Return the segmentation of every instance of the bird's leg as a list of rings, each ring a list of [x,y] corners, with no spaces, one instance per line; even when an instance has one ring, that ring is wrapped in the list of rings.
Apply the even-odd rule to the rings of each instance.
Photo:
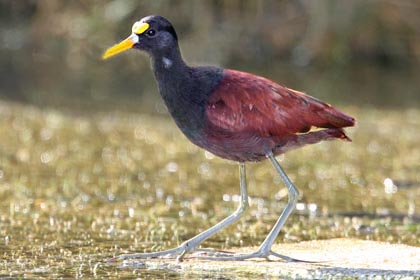
[[[236,211],[222,221],[203,232],[188,240],[183,243],[178,247],[168,250],[150,253],[144,253],[126,254],[118,256],[118,258],[123,260],[128,259],[137,259],[156,258],[160,257],[165,258],[172,258],[176,257],[181,262],[185,255],[186,254],[194,250],[201,243],[222,229],[233,223],[238,220],[249,206],[248,199],[246,184],[246,176],[245,163],[240,163],[239,170],[240,168],[240,190],[241,198],[240,203]]]
[[[298,199],[299,193],[297,189],[288,177],[272,153],[270,152],[267,156],[281,177],[288,190],[288,203],[278,219],[276,223],[261,245],[258,251],[262,253],[262,255],[269,255],[271,252],[271,248],[281,229],[288,218],[295,208]]]
[[[253,258],[267,258],[267,259],[271,256],[283,259],[287,261],[297,261],[306,262],[299,260],[281,255],[270,250],[281,229],[288,218],[294,209],[296,205],[299,193],[297,189],[288,177],[274,156],[272,152],[267,154],[267,155],[274,167],[281,177],[288,190],[288,203],[270,232],[262,243],[257,251],[253,253],[247,254],[237,254],[221,253],[214,256],[204,257],[200,257],[201,259],[218,260],[243,260]]]

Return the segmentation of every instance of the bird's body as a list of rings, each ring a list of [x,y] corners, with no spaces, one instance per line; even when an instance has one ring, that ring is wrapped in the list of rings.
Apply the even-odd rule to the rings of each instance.
[[[268,151],[279,154],[304,145],[335,138],[349,139],[340,128],[354,125],[354,119],[335,109],[329,105],[313,97],[278,84],[270,80],[248,73],[215,67],[191,67],[183,63],[179,50],[177,49],[169,53],[152,57],[152,63],[160,94],[164,100],[169,112],[181,130],[191,142],[223,158],[241,162],[265,159]],[[311,131],[311,128],[326,128],[326,130]]]
[[[155,73],[159,84],[159,90],[172,117],[186,137],[195,144],[223,158],[241,162],[265,159],[268,151],[272,151],[276,155],[304,145],[336,138],[348,139],[341,128],[353,125],[355,120],[319,100],[300,92],[287,88],[267,79],[248,73],[214,67],[191,67],[184,65],[182,70],[170,67]],[[324,130],[311,131],[311,128],[327,128]]]
[[[161,256],[167,253],[181,254],[181,257],[217,231],[236,220],[247,205],[245,182],[245,161],[259,161],[268,157],[285,182],[293,199],[288,205],[270,234],[264,242],[257,256],[278,255],[270,250],[271,246],[281,227],[292,210],[297,198],[297,191],[277,162],[274,156],[295,148],[325,140],[340,139],[349,140],[342,128],[354,125],[354,119],[329,105],[315,98],[298,91],[293,90],[267,79],[253,74],[215,67],[192,67],[187,65],[182,58],[178,45],[176,32],[169,21],[159,16],[148,16],[133,25],[133,34],[123,42],[111,48],[105,53],[104,59],[129,48],[137,48],[147,52],[151,56],[153,69],[160,93],[171,115],[180,129],[191,142],[216,155],[226,159],[241,162],[241,188],[242,202],[236,213],[208,230],[187,241],[179,247],[172,250],[157,253],[136,255],[135,257],[152,257]],[[246,258],[256,256],[250,253]]]

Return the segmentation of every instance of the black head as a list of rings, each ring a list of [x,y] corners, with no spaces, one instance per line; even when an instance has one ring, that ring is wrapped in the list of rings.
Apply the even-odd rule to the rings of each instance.
[[[108,49],[103,55],[103,59],[106,59],[131,48],[143,50],[153,55],[159,53],[163,53],[178,46],[176,33],[171,23],[164,17],[155,15],[151,15],[143,18],[135,23],[132,28],[132,33],[129,37],[118,44]]]

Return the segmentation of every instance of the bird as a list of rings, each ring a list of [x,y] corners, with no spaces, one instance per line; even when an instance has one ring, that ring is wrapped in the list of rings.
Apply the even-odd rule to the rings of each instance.
[[[181,54],[175,29],[167,18],[157,15],[151,15],[141,19],[133,24],[131,35],[119,43],[107,49],[103,54],[102,59],[107,59],[130,49],[135,49],[148,53],[159,92],[171,116],[182,133],[194,144],[219,157],[239,163],[240,203],[236,211],[215,225],[184,242],[180,246],[166,250],[154,252],[125,254],[118,256],[120,260],[158,258],[172,258],[181,261],[187,256],[219,261],[228,260],[238,261],[256,258],[268,259],[279,258],[289,262],[297,259],[275,253],[271,248],[281,229],[297,204],[299,192],[277,160],[276,156],[308,144],[314,144],[321,141],[338,139],[351,141],[342,128],[355,126],[355,119],[328,104],[302,92],[294,90],[268,79],[254,74],[213,66],[190,66],[184,60]],[[288,202],[268,235],[255,252],[239,254],[198,248],[201,243],[240,218],[249,206],[246,182],[246,163],[257,162],[268,159],[281,178],[288,191]]]

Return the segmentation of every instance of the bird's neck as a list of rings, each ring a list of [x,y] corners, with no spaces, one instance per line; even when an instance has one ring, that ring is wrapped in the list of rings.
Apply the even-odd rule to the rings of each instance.
[[[189,68],[182,58],[180,51],[178,47],[174,47],[164,52],[163,51],[156,54],[152,55],[152,60],[153,70],[159,87],[159,91],[169,110],[173,109],[174,104],[181,98],[186,98],[184,89],[188,85],[189,81],[188,77],[190,73]]]
[[[186,73],[186,68],[188,68],[182,57],[178,46],[161,52],[157,53],[152,56],[152,60],[153,70],[156,77],[159,82],[164,80],[177,78],[181,78],[181,75]]]
[[[154,73],[158,84],[159,90],[169,112],[182,132],[194,143],[200,145],[202,136],[201,132],[204,127],[205,112],[205,108],[208,97],[214,90],[222,78],[223,73],[223,69],[212,67],[189,67],[183,60],[178,47],[167,51],[152,55],[152,61]]]
[[[166,53],[160,53],[152,56],[152,61],[153,69],[158,85],[160,94],[164,101],[169,112],[178,126],[189,139],[195,143],[203,124],[199,120],[203,120],[204,101],[197,99],[202,97],[197,93],[195,84],[198,82],[192,76],[194,69],[185,64],[177,47]]]

